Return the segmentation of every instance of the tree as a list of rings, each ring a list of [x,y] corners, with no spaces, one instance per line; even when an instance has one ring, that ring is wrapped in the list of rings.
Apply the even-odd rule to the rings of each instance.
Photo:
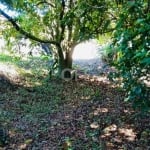
[[[150,2],[149,0],[145,1],[141,0],[137,1],[132,0],[134,1],[127,1],[127,2],[123,4],[122,11],[120,12],[119,17],[116,24],[116,30],[114,33],[114,38],[113,36],[114,41],[113,45],[117,50],[117,58],[114,63],[119,72],[119,74],[122,79],[123,88],[126,90],[127,94],[127,101],[131,101],[133,104],[134,108],[138,108],[145,111],[149,111],[150,109],[150,87],[149,89],[148,84],[150,81],[150,27]]]
[[[13,26],[19,33],[25,37],[40,43],[50,43],[53,50],[57,52],[58,60],[59,72],[59,76],[64,68],[72,68],[72,56],[74,48],[77,44],[85,40],[89,40],[91,38],[96,38],[98,34],[102,33],[105,28],[109,27],[110,19],[107,14],[108,8],[108,1],[106,4],[105,0],[46,0],[15,0],[17,1],[9,0],[0,0],[0,2],[7,6],[8,9],[16,12],[15,16],[10,17],[4,10],[0,9],[0,14],[4,16]],[[11,31],[11,35],[14,34],[14,28],[12,33]]]

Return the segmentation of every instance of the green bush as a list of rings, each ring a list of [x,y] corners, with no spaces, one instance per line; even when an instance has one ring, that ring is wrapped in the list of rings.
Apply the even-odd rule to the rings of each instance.
[[[124,7],[123,5],[123,10],[120,15],[116,26],[116,32],[114,32],[114,40],[113,45],[117,50],[117,56],[114,63],[119,72],[120,77],[122,78],[123,87],[126,91],[127,95],[126,101],[132,101],[134,108],[139,108],[140,110],[149,111],[150,113],[150,89],[148,83],[149,81],[150,83],[150,24],[149,26],[150,20],[150,14],[147,10],[147,2],[143,3],[142,1],[129,1]]]
[[[114,59],[116,55],[116,50],[114,49],[115,48],[110,45],[112,44],[105,44],[107,45],[103,46],[102,51],[102,60],[110,64],[112,64]]]

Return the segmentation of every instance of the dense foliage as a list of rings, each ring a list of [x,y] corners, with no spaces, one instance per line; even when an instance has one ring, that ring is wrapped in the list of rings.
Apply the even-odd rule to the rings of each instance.
[[[147,2],[148,3],[141,1],[130,1],[124,5],[122,10],[119,16],[116,27],[116,30],[114,34],[114,45],[117,50],[117,55],[116,60],[114,63],[117,68],[118,68],[120,75],[122,78],[123,88],[126,89],[127,93],[127,99],[125,100],[129,100],[133,102],[133,106],[137,108],[139,108],[143,110],[149,110],[150,108],[150,89],[148,83],[149,85],[150,79],[150,24],[149,26],[150,20],[150,14],[149,3]]]

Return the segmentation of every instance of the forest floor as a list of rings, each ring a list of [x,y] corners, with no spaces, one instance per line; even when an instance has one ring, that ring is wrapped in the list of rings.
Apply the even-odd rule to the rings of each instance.
[[[139,111],[133,110],[130,103],[125,103],[124,101],[125,93],[119,86],[109,81],[105,73],[99,74],[98,76],[80,75],[77,81],[69,81],[59,80],[54,78],[50,79],[47,77],[47,73],[42,67],[41,62],[34,61],[34,63],[28,62],[19,62],[20,67],[24,68],[26,70],[21,72],[21,76],[17,73],[17,69],[12,67],[8,62],[5,67],[4,63],[0,64],[1,68],[0,83],[0,124],[8,130],[9,137],[6,144],[2,147],[0,149],[5,150],[9,149],[16,150],[150,150],[150,114],[141,115]],[[37,66],[38,63],[38,69],[42,69],[44,70],[38,70],[31,72],[30,68]],[[11,69],[12,74],[9,73]]]

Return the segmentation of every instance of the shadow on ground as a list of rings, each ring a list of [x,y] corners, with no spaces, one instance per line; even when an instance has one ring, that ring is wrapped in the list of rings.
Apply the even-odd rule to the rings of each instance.
[[[150,115],[140,116],[138,111],[134,111],[129,103],[128,104],[123,101],[124,97],[124,93],[122,90],[111,83],[105,83],[89,77],[87,78],[83,77],[75,81],[66,82],[61,80],[52,79],[40,85],[32,86],[34,87],[19,86],[14,90],[9,88],[10,84],[1,92],[0,99],[0,120],[2,125],[8,128],[9,134],[8,144],[2,149],[37,149],[44,150],[48,149],[55,150],[62,149],[66,150],[70,149],[79,150],[79,149],[84,150],[92,149],[101,150],[109,150],[128,149],[133,150],[138,149],[140,150],[149,148],[150,138]],[[1,88],[6,84],[2,84]]]

